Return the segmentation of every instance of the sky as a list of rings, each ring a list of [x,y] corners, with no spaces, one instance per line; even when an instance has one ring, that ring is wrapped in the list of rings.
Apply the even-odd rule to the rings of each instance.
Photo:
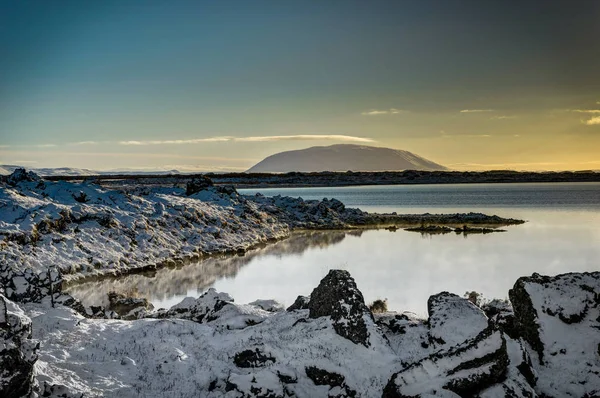
[[[600,168],[600,0],[496,1],[462,0],[384,1],[228,1],[14,1],[0,0],[0,164],[17,164],[32,167],[76,167],[103,170],[118,169],[204,171],[243,171],[272,153],[321,145],[348,143],[405,149],[454,169],[579,170]]]

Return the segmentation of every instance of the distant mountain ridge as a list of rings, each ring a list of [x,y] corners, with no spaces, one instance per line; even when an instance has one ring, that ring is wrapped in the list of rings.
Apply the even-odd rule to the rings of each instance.
[[[277,153],[266,158],[246,171],[250,173],[261,172],[272,172],[277,173],[294,172],[349,171],[385,171],[420,170],[437,171],[448,170],[446,167],[408,151],[388,148],[349,144],[340,144],[328,146],[317,146],[299,150],[288,151]]]
[[[16,168],[24,168],[30,171],[32,171],[41,176],[83,176],[106,175],[114,175],[118,174],[129,175],[138,175],[151,174],[155,175],[168,174],[180,174],[179,170],[163,170],[143,171],[132,169],[115,170],[101,171],[82,168],[58,167],[59,168],[34,168],[16,165],[0,165],[0,175],[7,175],[12,173]]]

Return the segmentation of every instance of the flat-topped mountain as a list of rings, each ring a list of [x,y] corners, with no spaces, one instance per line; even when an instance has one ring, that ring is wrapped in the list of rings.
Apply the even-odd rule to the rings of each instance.
[[[326,146],[318,146],[305,149],[282,152],[269,156],[251,168],[246,172],[268,172],[281,173],[297,171],[302,172],[343,171],[384,171],[411,170],[448,170],[444,166],[407,151],[387,148],[347,144]]]

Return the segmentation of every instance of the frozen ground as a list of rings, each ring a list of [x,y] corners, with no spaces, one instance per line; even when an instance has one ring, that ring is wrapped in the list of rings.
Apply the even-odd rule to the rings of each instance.
[[[372,215],[350,208],[335,200],[312,201],[290,198],[244,197],[229,187],[215,187],[203,179],[185,187],[133,187],[125,191],[104,189],[92,183],[49,182],[20,170],[3,179],[0,188],[0,283],[0,397],[38,396],[61,397],[97,396],[116,397],[403,397],[407,396],[558,397],[591,397],[600,395],[600,273],[520,278],[510,293],[511,303],[496,302],[481,309],[464,299],[445,291],[429,298],[429,319],[421,319],[410,313],[372,314],[350,274],[344,271],[331,271],[308,297],[300,297],[287,311],[271,299],[237,304],[230,295],[210,290],[200,298],[188,298],[170,309],[154,311],[142,298],[112,297],[109,307],[85,307],[60,291],[63,279],[128,272],[214,252],[233,252],[288,235],[291,229],[339,228],[395,221],[395,216]],[[434,217],[451,221],[470,220],[480,224],[487,216],[472,214]]]
[[[540,282],[539,277],[520,278],[511,292],[515,313],[509,304],[499,302],[480,309],[466,299],[444,292],[429,299],[429,319],[420,319],[410,313],[371,314],[347,271],[331,271],[309,297],[298,300],[288,311],[270,300],[237,305],[228,294],[210,290],[199,298],[188,298],[170,309],[145,313],[145,318],[131,321],[89,318],[68,307],[56,303],[54,309],[48,296],[39,303],[17,305],[0,296],[6,315],[13,321],[3,324],[0,316],[0,336],[5,340],[5,349],[0,352],[0,362],[5,368],[0,381],[0,390],[16,378],[24,380],[31,396],[180,397],[472,397],[596,397],[600,392],[598,297],[600,290],[600,273],[563,275]],[[583,314],[581,319],[564,321],[559,315],[551,316],[543,313],[549,302],[556,303],[568,314]],[[18,351],[17,372],[7,372],[7,347]],[[533,347],[528,340],[534,330],[541,345]],[[27,338],[27,330],[33,330],[32,338]],[[522,308],[531,305],[532,314]],[[544,352],[541,361],[536,348]]]

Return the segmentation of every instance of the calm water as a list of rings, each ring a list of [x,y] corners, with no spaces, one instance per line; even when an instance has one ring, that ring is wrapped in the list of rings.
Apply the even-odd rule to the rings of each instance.
[[[121,279],[86,283],[73,288],[72,293],[89,304],[104,302],[106,292],[113,290],[129,291],[134,289],[151,300],[157,307],[167,307],[188,296],[197,296],[209,287],[230,293],[237,302],[244,303],[260,298],[274,298],[289,306],[298,294],[308,295],[330,268],[347,269],[355,278],[367,301],[387,297],[389,309],[413,311],[425,315],[427,297],[444,290],[463,295],[468,290],[479,291],[489,298],[505,298],[517,278],[535,272],[551,275],[571,271],[600,271],[600,183],[567,183],[562,184],[507,184],[439,185],[269,189],[258,190],[265,195],[287,195],[313,199],[335,197],[351,207],[358,207],[368,211],[408,213],[441,213],[475,211],[528,220],[527,224],[505,228],[508,232],[464,237],[453,234],[429,236],[404,231],[390,232],[385,230],[320,232],[299,233],[286,240],[252,252],[244,256],[212,258],[177,269],[163,269],[150,276],[134,275]],[[257,190],[240,190],[247,194],[254,194]]]

